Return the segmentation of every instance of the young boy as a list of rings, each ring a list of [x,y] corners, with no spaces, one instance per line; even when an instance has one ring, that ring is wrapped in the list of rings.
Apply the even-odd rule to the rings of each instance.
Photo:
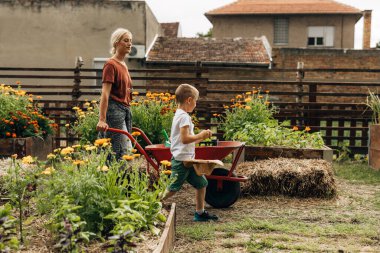
[[[181,84],[176,90],[175,94],[176,98],[176,102],[178,106],[172,123],[171,132],[171,145],[172,161],[171,159],[172,176],[176,177],[176,180],[169,186],[169,190],[164,199],[166,199],[172,196],[181,189],[182,186],[185,181],[189,182],[196,190],[196,210],[194,216],[194,221],[202,221],[215,220],[219,219],[216,215],[212,215],[204,210],[204,204],[206,189],[208,183],[205,176],[197,176],[193,167],[186,167],[183,162],[187,160],[194,159],[195,155],[195,144],[203,140],[211,137],[212,133],[210,130],[204,130],[195,135],[194,132],[194,126],[190,116],[188,113],[192,112],[196,106],[196,102],[199,96],[198,90],[189,84]]]

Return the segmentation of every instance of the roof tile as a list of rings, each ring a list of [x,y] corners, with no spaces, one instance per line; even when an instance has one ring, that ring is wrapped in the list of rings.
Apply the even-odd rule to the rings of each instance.
[[[359,9],[331,0],[240,0],[210,11],[206,13],[206,16],[221,15],[246,14],[254,14],[258,15],[269,14],[362,14]]]
[[[218,39],[198,38],[179,38],[159,37],[148,54],[146,61],[149,62],[195,62],[199,61],[213,63],[265,64],[269,64],[270,62],[269,56],[263,43],[262,39],[258,38],[253,39],[241,38]]]

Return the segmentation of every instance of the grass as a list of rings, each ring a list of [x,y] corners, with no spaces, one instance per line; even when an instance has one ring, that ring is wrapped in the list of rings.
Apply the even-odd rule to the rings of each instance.
[[[367,252],[380,252],[380,172],[373,171],[366,164],[357,162],[348,162],[340,164],[336,162],[333,166],[338,185],[338,196],[335,200],[312,199],[301,199],[278,196],[243,198],[238,201],[233,208],[219,211],[222,218],[221,222],[203,223],[194,223],[187,220],[179,220],[177,224],[177,242],[174,252],[310,252],[336,252],[340,250],[347,252],[358,252],[363,250]]]

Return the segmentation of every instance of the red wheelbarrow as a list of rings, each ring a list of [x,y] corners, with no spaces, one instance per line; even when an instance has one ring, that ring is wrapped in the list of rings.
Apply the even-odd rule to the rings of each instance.
[[[244,143],[235,141],[219,141],[216,146],[197,146],[195,150],[196,152],[195,159],[214,160],[221,160],[237,149],[237,151],[234,156],[230,170],[223,168],[215,168],[210,176],[206,176],[208,183],[206,194],[205,201],[212,206],[216,208],[223,208],[228,207],[235,203],[240,195],[240,183],[249,179],[245,176],[237,176],[234,172],[245,145]],[[172,156],[169,147],[165,147],[164,144],[153,144],[141,129],[133,128],[133,131],[139,132],[141,136],[148,145],[144,149],[130,133],[119,129],[109,128],[107,131],[125,134],[130,139],[134,146],[146,159],[148,163],[148,173],[149,171],[149,164],[159,173],[160,162],[164,160],[170,161]]]

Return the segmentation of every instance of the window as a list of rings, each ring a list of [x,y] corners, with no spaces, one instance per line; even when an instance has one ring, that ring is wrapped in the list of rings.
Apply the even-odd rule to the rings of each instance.
[[[334,27],[330,26],[322,27],[324,26],[310,26],[312,27],[308,27],[308,34],[307,45],[310,46],[322,46],[330,47],[334,46]]]
[[[289,22],[288,18],[275,18],[274,21],[274,44],[277,45],[287,45],[288,43],[288,38]]]

